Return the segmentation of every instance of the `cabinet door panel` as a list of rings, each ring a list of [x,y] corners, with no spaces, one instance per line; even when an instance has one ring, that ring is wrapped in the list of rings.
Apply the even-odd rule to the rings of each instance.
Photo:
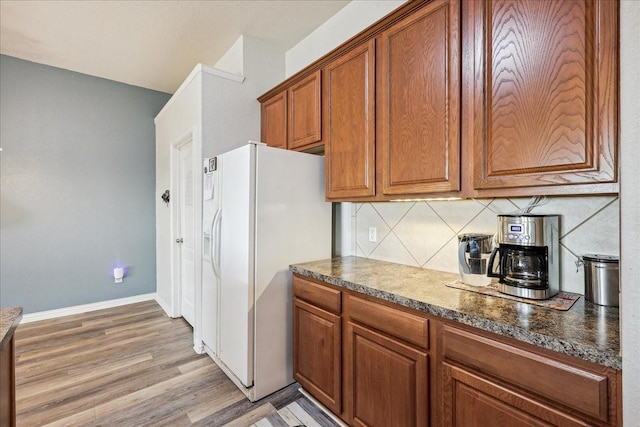
[[[324,95],[326,112],[325,116],[326,188],[327,198],[371,196],[375,194],[375,160],[374,73],[374,40],[356,48],[328,65],[325,70]]]
[[[346,354],[350,357],[347,386],[351,394],[351,417],[354,425],[363,426],[422,426],[428,424],[428,412],[429,402],[428,393],[427,354],[385,336],[362,327],[352,322],[347,322],[346,331]]]
[[[446,359],[456,361],[476,370],[529,391],[547,399],[604,421],[608,420],[608,376],[604,373],[594,373],[539,355],[456,328],[443,326],[442,350]],[[564,387],[571,389],[572,393],[567,393]],[[556,384],[563,384],[562,388],[556,386]]]
[[[272,147],[287,149],[287,104],[286,91],[283,91],[261,104],[261,141]]]
[[[441,0],[435,2],[390,28],[380,36],[378,47],[379,62],[377,103],[378,119],[378,142],[382,172],[382,192],[389,195],[452,191],[459,190],[460,186],[460,18],[460,3],[456,0]]]
[[[587,426],[585,422],[544,404],[530,397],[511,390],[462,368],[444,362],[443,367],[443,424],[447,426],[473,427],[506,426],[550,426],[554,425],[571,426]]]
[[[288,122],[289,126],[288,137],[288,149],[298,149],[321,140],[321,101],[320,103],[321,75],[319,70],[293,86],[288,91],[289,96],[288,109]]]
[[[472,3],[475,26],[475,52],[483,52],[482,56],[476,59],[475,101],[473,122],[475,143],[474,188],[482,189],[610,182],[616,181],[617,110],[617,2],[605,0],[567,1],[535,1],[492,0]]]
[[[341,390],[342,386],[341,377],[341,322],[340,317],[315,307],[295,298],[294,303],[293,329],[294,343],[294,378],[319,401],[332,411],[339,414],[341,410],[342,397]]]

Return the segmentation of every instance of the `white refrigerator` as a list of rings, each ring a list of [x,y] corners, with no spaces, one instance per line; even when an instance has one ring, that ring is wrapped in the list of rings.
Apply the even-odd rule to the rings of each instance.
[[[261,143],[251,142],[245,146],[204,161],[204,187],[202,337],[205,350],[250,400],[254,401],[293,383],[292,326],[292,298],[290,264],[327,258],[331,257],[332,215],[331,203],[325,202],[324,181],[324,157],[269,147]]]

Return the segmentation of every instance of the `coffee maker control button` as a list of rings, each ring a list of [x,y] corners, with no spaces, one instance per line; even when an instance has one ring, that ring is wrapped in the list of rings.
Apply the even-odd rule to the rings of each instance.
[[[510,234],[507,236],[509,239],[513,239],[514,237],[514,235]]]
[[[524,240],[529,240],[530,237],[527,235],[525,237],[524,235]]]

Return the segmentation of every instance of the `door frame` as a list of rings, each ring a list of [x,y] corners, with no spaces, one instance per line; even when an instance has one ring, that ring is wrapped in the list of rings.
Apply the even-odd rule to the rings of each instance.
[[[196,125],[175,139],[170,145],[170,192],[172,200],[170,216],[171,280],[171,305],[172,317],[182,317],[181,302],[182,295],[181,282],[181,251],[176,242],[180,229],[180,207],[178,201],[181,193],[180,186],[180,148],[191,141],[192,147],[192,159],[194,204],[193,209],[194,213],[192,234],[194,243],[194,284],[195,288],[194,303],[194,322],[193,327],[194,349],[199,355],[204,352],[201,335],[202,270],[202,196],[203,192],[202,183],[202,138],[201,127]]]

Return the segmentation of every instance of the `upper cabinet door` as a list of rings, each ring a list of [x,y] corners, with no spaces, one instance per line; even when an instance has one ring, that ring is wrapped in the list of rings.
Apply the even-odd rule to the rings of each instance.
[[[285,90],[266,100],[261,105],[261,141],[272,147],[287,149],[287,91]]]
[[[323,94],[324,102],[324,132],[326,163],[326,194],[328,198],[374,196],[375,192],[375,83],[375,41],[372,40],[355,48],[327,65],[324,72]]]
[[[377,76],[377,144],[382,180],[382,193],[386,195],[426,193],[460,190],[460,85],[461,73],[460,4],[458,0],[440,0],[434,2],[391,27],[379,36],[377,48],[378,69]]]
[[[618,36],[618,2],[611,0],[546,1],[532,0],[488,0],[470,2],[469,26],[472,42],[474,69],[472,80],[473,114],[469,119],[470,133],[475,142],[473,166],[473,186],[475,190],[617,182]],[[516,190],[509,190],[508,195],[518,194]],[[540,194],[548,192],[542,187]]]
[[[317,142],[321,141],[321,72],[319,70],[288,89],[288,149],[294,149],[301,148]]]

